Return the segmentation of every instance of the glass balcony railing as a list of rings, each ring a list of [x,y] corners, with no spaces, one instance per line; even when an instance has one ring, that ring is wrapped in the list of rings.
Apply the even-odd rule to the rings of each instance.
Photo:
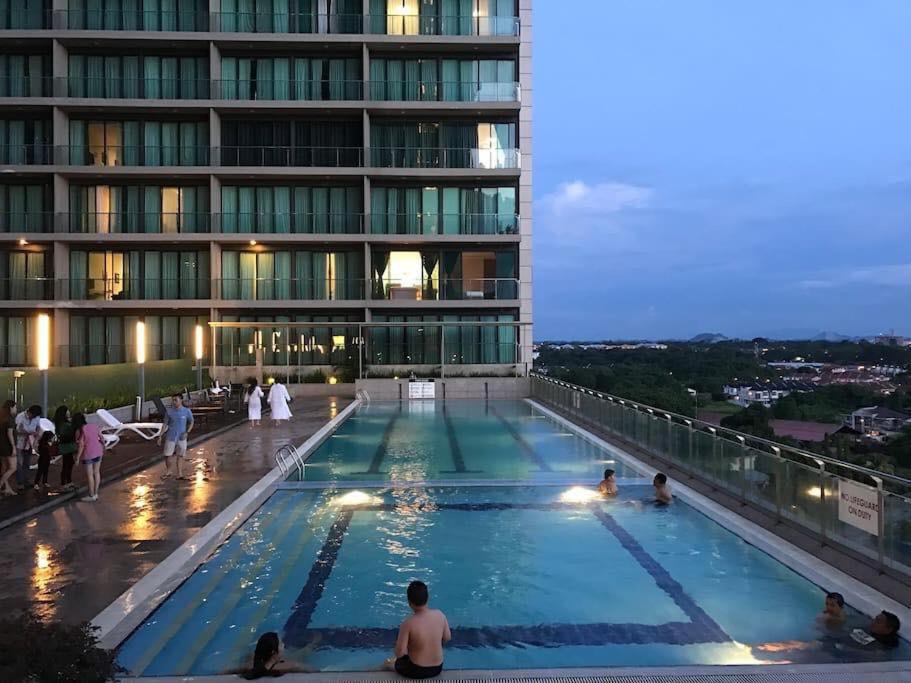
[[[169,299],[208,299],[210,295],[210,283],[208,277],[192,278],[157,278],[139,277],[77,278],[72,276],[68,279],[59,280],[58,288],[63,296],[76,301],[156,300]]]
[[[245,12],[221,12],[214,15],[215,30],[222,32],[267,33],[330,34],[363,34],[363,16],[359,14],[324,14],[283,10],[277,7],[273,11]]]
[[[182,10],[148,9],[109,9],[95,8],[93,9],[72,9],[58,10],[54,12],[54,27],[58,29],[79,30],[153,31],[173,31],[178,32],[209,31],[208,15],[207,11],[194,9]]]
[[[520,102],[520,86],[518,82],[481,82],[477,81],[459,82],[409,82],[374,81],[369,83],[369,99],[375,101],[481,102]]]
[[[221,166],[284,167],[361,167],[363,163],[363,149],[359,147],[297,147],[264,145],[262,146],[224,146],[217,148],[215,157]]]
[[[0,97],[50,97],[52,93],[53,78],[40,76],[0,76]]]
[[[156,145],[105,145],[104,147],[87,145],[71,145],[58,147],[60,158],[69,159],[70,165],[83,166],[104,166],[108,167],[123,166],[209,166],[209,147],[201,145],[182,145],[178,146]]]
[[[104,343],[88,342],[79,344],[61,345],[57,347],[57,358],[66,359],[71,366],[81,366],[135,362],[135,344]],[[149,343],[146,347],[146,363],[161,360],[173,360],[192,357],[193,349],[186,344],[174,343],[157,344]]]
[[[422,277],[420,281],[407,282],[394,279],[373,280],[372,285],[373,299],[379,299],[401,301],[466,301],[489,300],[514,300],[518,298],[518,280],[513,278],[463,278],[459,279],[443,278],[428,278]]]
[[[252,101],[329,101],[362,100],[364,87],[361,80],[280,80],[258,79],[213,80],[213,96],[218,99]]]
[[[155,78],[113,78],[89,76],[80,77],[71,76],[56,79],[56,91],[58,95],[77,98],[134,99],[208,99],[210,83],[209,78],[185,78],[177,79]]]
[[[24,211],[20,212],[7,210],[6,212],[0,214],[0,233],[46,233],[53,232],[53,212]]]
[[[365,283],[364,279],[348,278],[223,278],[216,280],[215,289],[223,300],[290,301],[336,301],[364,299]]]
[[[0,278],[0,300],[9,301],[55,300],[54,278],[38,277],[14,277],[12,278]]]
[[[501,235],[518,234],[519,222],[518,215],[510,214],[420,213],[373,213],[370,217],[371,234],[449,235]]]
[[[299,213],[263,212],[261,213],[225,213],[217,214],[215,223],[221,233],[264,234],[361,234],[364,230],[363,213]]]
[[[369,15],[367,24],[368,32],[372,34],[402,36],[440,36],[517,37],[521,31],[519,17],[479,16],[472,14],[460,15],[434,16],[394,13]]]
[[[34,143],[14,144],[0,143],[0,164],[7,165],[49,165],[54,163],[54,145],[47,143]]]
[[[371,165],[380,168],[419,168],[520,169],[521,152],[516,149],[441,148],[437,147],[371,147]]]
[[[208,233],[210,229],[210,214],[206,212],[136,212],[123,211],[119,212],[72,212],[63,216],[62,224],[69,233],[91,233],[104,234],[137,233],[153,234],[166,233]]]

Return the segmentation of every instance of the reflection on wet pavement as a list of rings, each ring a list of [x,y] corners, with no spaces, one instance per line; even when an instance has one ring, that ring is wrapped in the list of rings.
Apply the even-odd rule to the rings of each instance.
[[[181,468],[187,480],[161,480],[161,462],[109,485],[102,484],[98,503],[71,501],[23,523],[0,530],[0,577],[0,612],[5,613],[28,608],[38,616],[74,622],[89,620],[196,532],[272,468],[271,454],[288,440],[299,445],[348,403],[348,398],[315,398],[296,401],[295,419],[276,428],[269,423],[253,430],[244,424],[192,448]]]

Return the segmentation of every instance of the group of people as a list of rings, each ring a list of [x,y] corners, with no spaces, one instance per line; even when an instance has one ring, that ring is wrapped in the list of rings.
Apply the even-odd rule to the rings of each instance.
[[[407,600],[412,613],[400,626],[395,644],[393,656],[384,661],[383,668],[396,672],[400,675],[412,679],[426,679],[438,676],[443,670],[443,645],[452,638],[449,623],[443,611],[429,608],[429,589],[423,581],[412,581],[407,588]],[[299,672],[313,672],[314,668],[284,658],[282,644],[277,633],[269,632],[262,635],[257,642],[251,664],[233,673],[239,673],[248,679],[280,676],[284,673]]]
[[[654,497],[654,504],[664,506],[671,504],[673,497],[668,484],[668,477],[663,473],[659,472],[653,477]],[[605,497],[612,497],[618,495],[618,488],[614,469],[604,469],[603,478],[598,486],[598,490],[601,495]]]
[[[292,399],[285,385],[279,381],[275,381],[269,390],[268,403],[270,408],[273,424],[277,426],[279,422],[290,420],[292,416],[289,406]],[[249,378],[245,392],[244,400],[247,405],[248,418],[251,428],[261,425],[262,417],[262,403],[265,395],[256,378]]]
[[[45,428],[42,424],[43,411],[41,406],[33,405],[20,412],[15,401],[9,400],[0,405],[0,494],[6,496],[17,495],[31,486],[37,491],[48,489],[49,470],[52,460],[58,456],[61,460],[60,490],[73,490],[72,473],[76,460],[85,466],[88,490],[87,494],[82,500],[86,502],[97,502],[101,480],[100,467],[104,451],[104,442],[98,425],[88,424],[83,412],[72,415],[66,405],[59,406],[54,414],[53,429]],[[38,457],[35,478],[29,481],[34,454]],[[15,474],[15,488],[11,483]]]

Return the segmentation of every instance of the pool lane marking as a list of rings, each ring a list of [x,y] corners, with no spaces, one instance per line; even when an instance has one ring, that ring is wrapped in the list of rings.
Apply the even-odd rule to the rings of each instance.
[[[619,524],[612,516],[597,505],[592,505],[591,509],[594,515],[602,524],[636,560],[662,590],[667,593],[683,612],[690,618],[693,623],[710,635],[709,642],[727,642],[733,639],[708,615],[670,574],[666,569],[657,562],[628,531]]]
[[[325,540],[309,573],[307,582],[301,591],[292,608],[292,612],[284,626],[283,633],[303,631],[308,627],[337,559],[343,540],[354,514],[354,510],[350,508],[340,512],[329,531]]]
[[[196,661],[203,649],[211,640],[231,611],[241,599],[247,597],[247,593],[240,590],[234,590],[228,594],[222,604],[219,612],[202,627],[197,636],[189,646],[185,648],[183,657],[179,660],[173,670],[175,675],[185,675]],[[285,516],[279,529],[272,536],[256,562],[249,566],[238,583],[249,583],[259,572],[271,558],[270,548],[279,548],[290,532],[294,529],[299,518],[308,507],[301,505],[295,505],[289,513]]]
[[[370,474],[379,474],[382,463],[388,450],[389,442],[393,430],[398,420],[401,416],[401,410],[399,410],[391,416],[382,436],[380,443],[375,451],[369,467],[366,472]]]
[[[464,459],[457,437],[453,423],[444,403],[442,411],[447,435],[451,454],[454,465],[454,471],[457,473],[466,473],[467,471]]]
[[[461,649],[521,647],[594,646],[610,644],[655,644],[686,645],[715,642],[713,635],[702,626],[689,622],[669,622],[664,624],[610,623],[514,625],[471,627],[452,625],[452,637],[445,647]],[[392,649],[399,630],[391,628],[329,627],[296,631],[286,630],[284,636],[286,645],[297,648],[306,646],[316,638],[320,638],[319,649]]]
[[[158,636],[145,649],[130,668],[134,675],[141,675],[145,670],[184,625],[202,602],[189,600],[173,619],[169,620]],[[231,536],[235,543],[226,556],[213,556],[199,567],[186,581],[190,581],[195,574],[206,568],[210,573],[203,585],[195,593],[200,598],[207,596],[224,577],[234,568],[233,564],[237,557],[247,551],[241,535]],[[260,525],[260,533],[264,538],[267,530],[271,530],[295,496],[286,494],[286,500],[276,505],[267,525]],[[180,589],[188,584],[185,582],[172,593],[169,600],[180,598]],[[155,611],[143,621],[142,626],[155,617]],[[219,565],[211,566],[215,560],[219,561]]]
[[[295,539],[296,551],[288,554],[288,558],[283,564],[280,571],[276,572],[265,593],[265,597],[262,604],[255,609],[251,618],[247,620],[248,629],[238,629],[238,633],[228,650],[229,653],[240,652],[241,648],[249,646],[250,632],[249,626],[252,625],[256,627],[254,634],[262,630],[260,627],[278,595],[282,586],[288,579],[291,573],[297,566],[306,546],[315,536],[315,524],[307,522],[306,533],[299,539]],[[327,507],[318,508],[318,512],[326,513]]]
[[[493,406],[489,406],[488,411],[500,420],[512,437],[516,440],[527,457],[534,462],[541,471],[549,472],[553,471],[549,464],[538,454],[534,448],[507,419],[502,416]]]

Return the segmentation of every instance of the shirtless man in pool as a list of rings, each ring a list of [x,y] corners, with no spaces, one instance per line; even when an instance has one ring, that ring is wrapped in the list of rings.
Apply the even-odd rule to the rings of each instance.
[[[395,655],[384,662],[384,668],[395,671],[406,678],[421,679],[436,677],[443,670],[443,644],[451,639],[451,632],[446,616],[439,610],[431,609],[427,606],[429,595],[427,587],[423,582],[413,580],[408,587],[407,592],[408,602],[414,614],[405,620],[400,627],[395,647]]]

